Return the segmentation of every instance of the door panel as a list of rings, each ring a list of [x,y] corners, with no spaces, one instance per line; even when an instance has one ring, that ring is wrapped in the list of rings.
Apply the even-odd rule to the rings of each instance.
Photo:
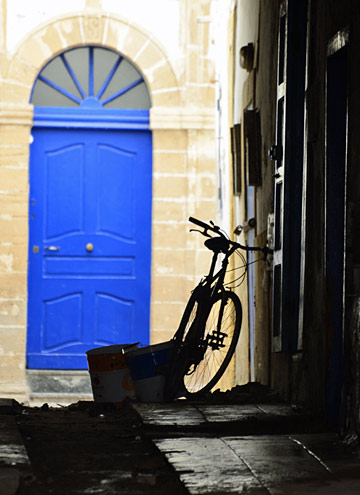
[[[102,145],[99,148],[99,159],[104,165],[99,171],[98,226],[98,231],[110,234],[114,236],[120,236],[125,240],[133,241],[135,232],[135,220],[134,215],[135,211],[134,180],[133,167],[134,156],[117,149]],[[121,161],[121,167],[117,166]],[[116,216],[112,213],[116,211]]]
[[[35,128],[33,132],[34,141],[31,146],[30,182],[28,350],[28,368],[82,369],[87,367],[85,351],[96,346],[139,341],[146,344],[149,338],[150,270],[151,246],[151,134],[147,131],[127,131],[79,129],[74,130]]]
[[[134,322],[134,316],[135,306],[133,301],[129,301],[106,294],[97,293],[95,297],[95,310],[96,326],[97,332],[96,336],[98,340],[103,339],[109,342],[116,342],[118,335],[118,328],[119,322],[123,322],[124,325],[121,331],[122,338],[129,342],[131,338],[131,329]]]
[[[45,156],[44,201],[45,239],[50,240],[57,237],[76,232],[81,232],[82,228],[83,183],[84,169],[84,145],[80,144],[76,146],[69,146],[51,151],[46,152]]]
[[[81,336],[82,294],[78,293],[61,297],[43,302],[44,308],[44,317],[43,321],[45,328],[53,330],[45,333],[44,337],[44,350],[49,351],[56,350],[65,345],[74,345],[80,342]]]

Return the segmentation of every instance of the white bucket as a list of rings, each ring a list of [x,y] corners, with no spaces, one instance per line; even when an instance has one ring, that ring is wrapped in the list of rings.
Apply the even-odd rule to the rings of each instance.
[[[87,357],[93,395],[95,402],[108,402],[120,404],[126,397],[135,398],[135,393],[134,386],[128,366],[125,354],[126,350],[132,350],[137,348],[137,344],[127,344],[125,345],[113,345],[92,349],[86,352]]]
[[[165,375],[174,343],[171,341],[159,344],[148,346],[127,352],[127,359],[135,389],[136,397],[139,401],[146,402],[164,402],[164,396]]]

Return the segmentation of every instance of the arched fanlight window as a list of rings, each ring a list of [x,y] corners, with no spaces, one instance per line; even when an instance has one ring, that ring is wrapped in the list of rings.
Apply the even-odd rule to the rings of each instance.
[[[50,61],[40,72],[34,85],[30,101],[36,106],[59,107],[106,108],[129,109],[149,109],[151,105],[150,96],[145,82],[139,71],[126,58],[111,50],[100,47],[89,46],[71,49],[60,54]]]

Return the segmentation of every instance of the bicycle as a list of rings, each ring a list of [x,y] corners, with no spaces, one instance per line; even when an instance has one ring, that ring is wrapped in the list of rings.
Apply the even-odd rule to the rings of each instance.
[[[226,283],[225,279],[230,257],[237,251],[242,258],[244,271],[239,278],[232,281],[244,280],[247,266],[247,262],[237,250],[254,251],[262,251],[265,262],[272,250],[267,247],[249,247],[230,240],[222,230],[212,222],[207,224],[191,216],[188,220],[204,230],[190,229],[190,232],[198,232],[207,238],[204,243],[207,248],[213,252],[209,273],[202,279],[192,292],[177,330],[173,338],[173,349],[166,375],[165,388],[165,400],[170,401],[182,396],[193,398],[211,390],[220,379],[228,366],[234,353],[239,338],[242,320],[242,306],[239,298],[230,288],[231,283]],[[223,255],[221,268],[216,271],[217,262],[220,254]],[[216,234],[212,236],[209,232]]]

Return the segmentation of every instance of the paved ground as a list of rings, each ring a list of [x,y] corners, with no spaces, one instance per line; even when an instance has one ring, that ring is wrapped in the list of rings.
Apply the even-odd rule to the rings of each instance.
[[[248,493],[259,495],[294,494],[360,494],[360,456],[351,448],[346,447],[320,418],[314,418],[295,411],[289,406],[278,404],[231,405],[187,404],[174,403],[166,406],[139,404],[137,408],[150,431],[156,445],[174,467],[184,485],[191,494],[225,494]]]
[[[131,494],[166,495],[199,494],[219,495],[239,493],[282,495],[318,494],[343,495],[360,493],[360,457],[357,445],[346,446],[322,419],[311,416],[298,409],[282,403],[272,394],[242,388],[240,393],[224,394],[213,394],[200,402],[177,401],[171,404],[126,404],[120,409],[110,405],[101,406],[92,402],[78,402],[68,407],[50,408],[46,405],[40,408],[22,406],[11,400],[0,400],[0,495],[20,495]]]

